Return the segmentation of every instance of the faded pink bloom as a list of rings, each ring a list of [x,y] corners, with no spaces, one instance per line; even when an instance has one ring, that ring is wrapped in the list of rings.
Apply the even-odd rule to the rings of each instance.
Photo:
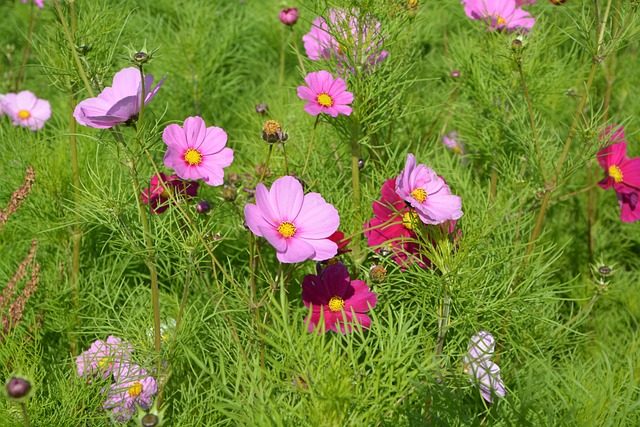
[[[77,371],[79,376],[91,376],[97,374],[103,378],[107,378],[111,375],[117,373],[122,365],[128,363],[133,349],[131,345],[114,336],[109,336],[106,341],[98,340],[93,343],[90,348],[78,356],[76,358]]]
[[[413,207],[421,221],[427,224],[440,224],[448,220],[458,220],[463,214],[461,208],[462,202],[459,196],[452,195],[449,187],[444,180],[431,169],[422,164],[417,165],[413,154],[408,154],[404,170],[396,179],[396,193]]]
[[[305,306],[312,311],[304,321],[309,323],[309,332],[317,328],[318,333],[330,330],[344,334],[352,332],[354,324],[366,328],[370,328],[371,320],[365,313],[375,306],[377,302],[377,295],[370,290],[365,282],[360,280],[351,280],[347,269],[341,262],[326,267],[320,275],[308,275],[304,277],[302,285],[302,298]],[[319,327],[322,320],[324,327]]]
[[[139,69],[130,67],[121,70],[113,76],[113,87],[106,87],[97,97],[84,100],[77,105],[73,114],[79,124],[86,126],[101,129],[109,128],[119,124],[137,120],[141,105],[142,96],[142,83]],[[154,78],[152,74],[146,74],[144,81],[144,104],[146,105],[151,101],[164,82],[166,76],[152,89]]]
[[[17,94],[11,93],[7,94],[2,98],[1,103],[2,109],[4,113],[11,117],[13,126],[18,126],[27,127],[33,131],[41,129],[46,121],[51,117],[51,109],[49,101],[38,99],[32,92],[25,90]]]
[[[296,24],[297,20],[298,20],[299,12],[297,8],[284,8],[279,14],[279,18],[282,23],[288,26],[292,26],[292,25]]]
[[[445,146],[451,150],[455,153],[460,155],[464,155],[465,151],[459,136],[458,136],[456,131],[452,131],[446,135],[442,135],[442,140]]]
[[[33,1],[41,10],[44,6],[44,0],[33,0]],[[27,3],[28,0],[21,0],[23,4],[24,3]]]
[[[490,360],[493,354],[495,345],[493,336],[486,331],[480,331],[471,338],[467,353],[464,358],[465,371],[472,376],[479,388],[483,398],[490,403],[493,401],[493,397],[503,397],[507,394],[500,375],[500,367]]]
[[[196,181],[185,181],[181,179],[176,175],[168,176],[160,172],[160,176],[167,187],[164,187],[157,174],[150,179],[150,187],[142,190],[141,198],[144,204],[150,204],[150,209],[152,213],[159,214],[165,211],[169,206],[168,202],[170,200],[168,192],[171,191],[177,196],[183,197],[187,199],[197,196],[197,191],[200,184]]]
[[[136,405],[147,411],[152,405],[153,401],[153,397],[158,391],[156,380],[151,376],[142,368],[136,365],[126,363],[119,366],[115,374],[117,382],[111,385],[108,397],[103,406],[105,410],[112,410],[111,416],[116,420],[120,422],[126,422],[136,413]]]
[[[516,0],[462,0],[461,2],[464,6],[466,15],[471,19],[483,21],[488,25],[487,31],[500,30],[511,32],[516,30],[527,31],[533,27],[535,20],[527,12],[516,6]]]
[[[297,90],[299,98],[308,101],[304,108],[305,111],[314,116],[324,112],[336,118],[340,113],[349,116],[353,110],[349,105],[354,99],[353,93],[346,91],[347,87],[346,83],[340,78],[334,79],[332,75],[327,71],[321,70],[321,71],[309,73],[305,79],[308,86],[299,86]]]
[[[299,181],[290,176],[285,176],[276,180],[269,191],[263,184],[258,184],[256,191],[256,204],[246,204],[244,211],[247,227],[256,235],[265,238],[276,249],[278,261],[285,263],[294,263],[307,260],[324,261],[336,255],[339,246],[328,238],[338,229],[340,221],[338,213],[334,206],[328,203],[317,193],[304,194],[302,186]]]
[[[213,186],[223,185],[224,179],[224,173],[223,168],[228,167],[232,163],[234,156],[233,150],[226,147],[227,135],[223,129],[214,126],[206,127],[205,121],[199,116],[187,117],[182,128],[176,124],[169,125],[164,129],[163,138],[168,147],[164,159],[164,164],[168,167],[174,169],[179,178],[194,180],[201,179],[207,184]]]

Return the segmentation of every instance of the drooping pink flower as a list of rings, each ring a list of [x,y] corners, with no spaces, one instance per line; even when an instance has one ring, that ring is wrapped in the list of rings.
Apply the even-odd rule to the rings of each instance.
[[[198,116],[186,118],[182,127],[176,124],[171,124],[164,129],[163,140],[168,146],[164,159],[164,164],[168,167],[173,169],[180,178],[193,180],[202,179],[207,185],[218,186],[224,184],[224,175],[223,168],[228,167],[232,163],[234,156],[233,150],[226,147],[227,135],[223,129],[213,126],[207,128],[203,119]]]
[[[529,13],[516,6],[516,0],[462,0],[461,2],[464,6],[466,15],[471,19],[483,21],[488,25],[487,31],[500,30],[511,32],[516,30],[527,31],[531,29],[535,22],[535,18],[531,17]]]
[[[326,267],[319,276],[311,274],[304,277],[302,285],[302,298],[305,306],[312,311],[304,321],[309,323],[309,332],[317,328],[318,333],[330,330],[344,334],[352,332],[354,324],[366,328],[370,328],[371,320],[365,313],[375,306],[377,302],[377,295],[370,290],[364,281],[356,280],[351,281],[347,268],[341,262]],[[325,328],[319,327],[322,320]]]
[[[130,67],[121,70],[113,76],[113,87],[107,87],[96,97],[87,99],[79,103],[76,107],[73,114],[78,123],[85,126],[101,129],[105,129],[120,124],[136,120],[140,110],[142,97],[142,83],[139,69]],[[147,105],[156,94],[165,80],[166,76],[152,89],[154,78],[152,74],[146,74],[144,84],[145,91],[143,104]]]
[[[307,56],[312,60],[330,59],[337,58],[339,67],[355,74],[357,67],[362,67],[364,71],[369,71],[377,64],[385,60],[390,52],[382,49],[384,38],[380,33],[380,23],[370,15],[360,16],[359,12],[354,9],[350,12],[339,9],[329,9],[329,21],[322,17],[317,17],[313,22],[310,32],[302,37]]]
[[[111,410],[111,414],[112,418],[120,422],[126,422],[135,414],[137,405],[146,410],[150,408],[153,402],[153,396],[158,392],[156,380],[151,376],[142,368],[133,364],[125,364],[120,366],[119,370],[116,374],[116,383],[111,385],[108,397],[103,406],[105,410]]]
[[[46,121],[51,117],[51,109],[49,101],[37,98],[32,92],[27,90],[16,93],[10,93],[5,95],[1,100],[2,110],[13,120],[12,125],[17,126],[28,127],[30,130],[35,131],[41,129]]]
[[[165,211],[169,206],[168,201],[170,200],[168,192],[171,191],[177,196],[181,196],[188,199],[189,198],[197,196],[197,191],[200,184],[196,181],[185,181],[181,179],[176,175],[168,176],[160,172],[162,183],[156,174],[151,178],[149,188],[143,188],[141,196],[144,204],[150,204],[150,209],[152,213],[159,214]],[[164,182],[166,187],[161,184]]]
[[[109,336],[106,341],[98,340],[93,343],[90,348],[76,357],[77,372],[80,377],[93,375],[97,374],[103,378],[107,378],[111,375],[117,373],[121,365],[128,363],[133,349],[131,345],[114,336]]]
[[[340,221],[338,213],[334,206],[328,203],[317,193],[304,194],[302,186],[299,181],[290,176],[285,176],[276,180],[269,191],[264,184],[258,184],[256,191],[256,204],[247,204],[244,210],[246,224],[255,235],[263,237],[276,249],[278,261],[285,263],[294,263],[304,261],[309,259],[317,261],[326,260],[336,255],[338,247],[336,243],[328,239],[338,228]]]
[[[297,8],[286,8],[281,10],[279,14],[279,20],[285,25],[290,26],[295,25],[298,19],[299,13]]]
[[[300,86],[297,88],[298,96],[302,99],[308,101],[304,108],[305,111],[314,116],[323,113],[336,117],[340,114],[349,116],[353,109],[348,105],[353,101],[354,97],[353,93],[347,91],[347,84],[340,78],[334,79],[332,75],[326,71],[323,70],[310,73],[304,78],[308,86]]]
[[[493,336],[488,331],[480,331],[471,338],[468,348],[468,351],[464,358],[465,371],[472,376],[479,388],[482,396],[487,402],[491,403],[494,397],[504,397],[507,393],[501,378],[499,366],[490,360],[494,351],[495,341]]]
[[[44,0],[33,0],[33,1],[41,10],[44,6]],[[27,3],[28,0],[21,0],[23,4],[24,3]]]
[[[422,164],[416,165],[415,157],[408,153],[405,168],[397,178],[395,190],[400,197],[414,208],[420,220],[426,224],[440,224],[448,220],[458,220],[463,214],[461,208],[462,202],[459,196],[452,195],[449,187],[444,180],[431,169]]]

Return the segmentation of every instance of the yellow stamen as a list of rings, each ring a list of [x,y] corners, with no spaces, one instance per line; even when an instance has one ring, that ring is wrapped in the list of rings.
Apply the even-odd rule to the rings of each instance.
[[[495,21],[495,26],[505,25],[508,22],[502,16],[498,15],[490,15],[490,18],[493,18]]]
[[[288,238],[294,236],[296,232],[296,228],[294,224],[288,221],[283,221],[279,226],[277,230],[283,237]]]
[[[191,165],[199,165],[202,161],[202,155],[198,150],[191,148],[189,149],[188,149],[184,156],[185,161]]]
[[[317,100],[320,105],[327,107],[331,107],[333,104],[333,100],[331,96],[330,96],[326,93],[322,93],[318,95]]]
[[[98,362],[98,366],[101,368],[110,368],[112,364],[109,357],[102,357]]]
[[[403,221],[403,226],[407,229],[411,230],[415,227],[413,226],[418,223],[419,217],[415,212],[411,211],[411,212],[404,213],[402,223]]]
[[[611,165],[608,170],[608,172],[609,176],[613,178],[616,183],[619,183],[623,181],[623,176],[622,172],[619,167],[615,165]]]
[[[455,147],[454,145],[453,150],[456,154],[461,154],[462,151],[460,147],[456,146]]]
[[[135,382],[127,391],[128,395],[132,397],[136,397],[142,393],[143,389],[142,384],[139,382]]]
[[[328,304],[330,310],[334,312],[337,312],[342,310],[344,306],[344,301],[341,297],[335,296],[330,299],[330,300]]]
[[[22,119],[25,120],[30,118],[31,117],[31,113],[29,111],[25,110],[21,110],[18,112],[18,116]]]
[[[423,203],[427,198],[427,193],[424,189],[420,188],[417,188],[412,191],[410,195],[419,203]]]

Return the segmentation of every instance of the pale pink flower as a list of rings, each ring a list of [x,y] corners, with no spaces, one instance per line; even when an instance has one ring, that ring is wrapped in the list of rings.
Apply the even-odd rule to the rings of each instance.
[[[467,353],[464,358],[465,372],[472,376],[479,388],[483,398],[490,403],[493,401],[493,397],[504,397],[506,394],[506,389],[501,378],[499,366],[490,360],[493,354],[495,343],[494,338],[488,331],[480,331],[471,338]]]
[[[462,203],[460,197],[452,194],[447,183],[430,168],[422,164],[416,165],[415,156],[408,154],[404,170],[396,179],[396,193],[413,207],[421,221],[426,224],[440,224],[448,220],[458,220],[463,214],[461,207]]]
[[[126,422],[136,413],[136,404],[146,411],[152,406],[153,400],[153,396],[158,390],[156,380],[140,367],[132,364],[122,364],[116,375],[116,383],[111,385],[108,397],[103,406],[105,410],[112,410],[112,418],[120,422]]]
[[[305,79],[308,86],[300,86],[297,88],[298,96],[302,99],[308,101],[304,108],[305,111],[314,116],[323,113],[336,117],[340,114],[349,116],[353,110],[349,105],[354,99],[353,93],[346,91],[347,87],[346,83],[340,78],[334,79],[332,75],[327,71],[321,70],[321,71],[309,73]]]
[[[44,6],[44,0],[33,0],[33,1],[41,10]],[[21,0],[23,4],[24,3],[27,3],[28,0]]]
[[[140,72],[135,66],[121,70],[113,76],[113,87],[107,87],[96,97],[87,99],[79,103],[76,107],[73,114],[78,123],[85,126],[101,129],[109,128],[119,124],[136,120],[141,108],[142,86]],[[145,94],[143,99],[146,106],[156,94],[165,80],[166,76],[152,89],[154,78],[152,74],[146,74],[144,81]]]
[[[106,341],[98,340],[93,343],[90,348],[76,357],[77,372],[79,376],[99,374],[102,378],[107,378],[111,375],[117,373],[120,368],[120,364],[127,364],[133,349],[131,345],[114,336],[109,336]]]
[[[516,0],[462,0],[466,15],[471,19],[483,21],[488,25],[487,31],[500,30],[511,32],[516,30],[527,31],[531,29],[535,22],[535,18],[531,17],[529,13],[516,6]]]
[[[1,101],[2,110],[13,120],[12,125],[26,127],[33,131],[41,129],[46,121],[51,117],[51,109],[49,101],[38,99],[32,92],[25,90],[17,94],[13,93],[6,94]]]
[[[459,137],[456,131],[451,131],[450,133],[442,136],[442,140],[445,146],[451,150],[455,153],[460,155],[464,155],[465,153],[464,147],[461,142]]]
[[[230,166],[233,161],[234,155],[233,150],[226,147],[227,135],[223,129],[213,126],[207,127],[204,120],[198,116],[186,118],[182,127],[176,124],[171,124],[164,129],[162,138],[168,147],[164,159],[164,163],[168,168],[172,168],[180,178],[190,180],[202,179],[207,184],[213,186],[223,185],[224,179],[224,173],[223,168]]]
[[[264,238],[276,249],[278,260],[284,263],[294,263],[311,259],[317,261],[326,260],[336,255],[338,248],[337,244],[329,238],[338,228],[340,221],[338,213],[334,206],[328,203],[317,193],[304,194],[302,186],[299,181],[290,176],[285,176],[276,180],[269,191],[264,184],[258,184],[256,191],[256,204],[246,204],[244,211],[247,227],[256,235]]]

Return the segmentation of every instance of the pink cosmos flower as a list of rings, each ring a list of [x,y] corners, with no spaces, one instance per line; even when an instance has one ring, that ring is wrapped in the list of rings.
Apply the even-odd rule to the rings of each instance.
[[[340,66],[355,74],[356,66],[360,65],[368,72],[372,67],[386,59],[390,52],[382,50],[383,38],[380,34],[380,23],[369,15],[359,16],[358,11],[354,9],[350,13],[340,9],[329,9],[329,22],[322,17],[317,17],[313,22],[310,32],[302,37],[307,56],[312,60],[337,58]]]
[[[284,8],[279,14],[279,19],[284,25],[291,26],[295,24],[298,20],[299,12],[297,8]]]
[[[258,184],[256,191],[256,204],[247,204],[244,210],[246,224],[255,235],[265,238],[276,249],[278,261],[285,263],[294,263],[311,259],[317,261],[326,260],[336,255],[338,247],[336,243],[328,239],[338,228],[340,220],[338,213],[334,206],[328,203],[317,193],[309,193],[304,195],[301,183],[291,176],[285,176],[276,180],[269,191],[263,184]]]
[[[51,116],[51,109],[49,101],[38,99],[32,92],[25,90],[17,94],[11,93],[5,95],[1,101],[1,106],[4,113],[11,117],[14,126],[28,127],[31,131],[41,130],[45,123]]]
[[[33,0],[33,1],[41,10],[44,6],[44,0]],[[27,3],[28,0],[21,0],[23,4],[24,3]]]
[[[464,358],[465,371],[473,377],[480,389],[481,394],[484,399],[490,403],[492,402],[494,396],[503,397],[507,394],[500,375],[500,367],[490,360],[493,354],[495,345],[493,336],[486,331],[480,331],[471,338],[467,353]]]
[[[224,175],[223,168],[228,167],[232,163],[234,156],[233,150],[226,147],[227,135],[223,129],[213,126],[207,128],[203,119],[198,116],[186,118],[182,127],[176,124],[171,124],[164,129],[163,138],[168,147],[167,151],[164,157],[164,163],[168,168],[172,168],[180,178],[193,180],[202,179],[207,184],[213,186],[223,185]]]
[[[328,330],[338,331],[343,334],[352,332],[353,325],[356,324],[364,328],[369,328],[371,323],[370,318],[365,313],[375,306],[377,302],[377,297],[375,293],[370,291],[365,281],[355,280],[351,281],[347,268],[341,262],[327,266],[320,276],[311,274],[304,277],[302,285],[302,298],[305,306],[312,311],[306,318],[304,322],[309,322],[309,333],[317,328],[319,333]],[[317,327],[321,324],[321,318],[324,322],[324,328]]]
[[[446,135],[442,135],[442,140],[445,146],[451,150],[455,153],[459,155],[464,155],[465,153],[464,147],[456,131],[452,131]],[[466,159],[462,159],[461,162],[466,162]]]
[[[113,336],[109,336],[106,341],[96,340],[89,349],[76,357],[77,372],[80,377],[98,374],[104,378],[108,378],[111,375],[118,372],[122,364],[127,364],[133,349],[131,345],[122,341],[122,340]]]
[[[127,364],[121,366],[116,376],[116,383],[111,385],[108,397],[103,406],[105,410],[111,410],[113,418],[120,422],[126,422],[135,414],[137,405],[146,410],[150,408],[153,402],[153,395],[158,392],[156,380],[140,367],[132,364]]]
[[[504,30],[511,32],[516,30],[527,31],[531,29],[535,22],[535,18],[533,18],[525,11],[520,8],[516,5],[516,0],[462,0],[461,2],[464,6],[466,15],[471,19],[484,21],[488,26],[487,31],[500,30]]]
[[[327,71],[321,70],[321,71],[309,73],[305,79],[308,86],[299,86],[297,90],[299,98],[308,101],[303,110],[314,116],[325,112],[333,117],[343,114],[348,116],[352,113],[352,108],[348,106],[354,99],[353,93],[346,91],[347,87],[346,83],[340,78],[334,79],[332,75]]]
[[[613,187],[616,192],[625,193],[636,191],[640,188],[640,158],[629,159],[626,155],[626,151],[627,145],[624,139],[624,131],[621,126],[611,137],[611,141],[620,141],[606,147],[601,150],[597,153],[598,161],[605,171],[605,178],[598,183],[601,188],[606,189]]]
[[[427,224],[440,224],[448,220],[458,220],[463,214],[461,208],[462,202],[459,196],[452,195],[449,187],[444,180],[431,169],[422,164],[417,165],[413,154],[408,154],[404,170],[396,179],[396,193],[413,207],[421,221]]]
[[[124,68],[113,76],[113,87],[106,87],[97,97],[84,100],[77,105],[73,114],[78,123],[85,126],[101,129],[106,129],[122,123],[136,120],[141,107],[142,91],[140,72],[136,67]],[[147,105],[156,94],[165,80],[166,76],[152,89],[154,78],[152,74],[146,74],[145,79],[144,105]]]
[[[159,214],[165,211],[169,206],[169,197],[168,190],[188,199],[189,198],[197,196],[197,190],[200,184],[196,181],[185,181],[181,179],[176,175],[168,176],[160,172],[161,182],[157,175],[153,176],[150,181],[150,187],[143,189],[141,196],[144,204],[150,204],[150,209],[152,213]],[[163,186],[162,183],[163,181],[167,187]]]

